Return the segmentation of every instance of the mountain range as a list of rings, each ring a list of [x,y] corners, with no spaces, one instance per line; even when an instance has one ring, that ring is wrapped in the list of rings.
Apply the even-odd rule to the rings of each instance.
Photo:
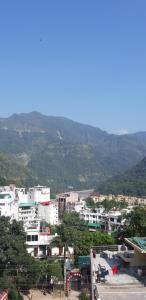
[[[99,187],[100,184],[113,176],[119,175],[135,165],[146,156],[146,132],[141,132],[133,134],[119,135],[110,134],[98,128],[78,123],[63,117],[45,116],[37,112],[15,114],[7,118],[0,118],[0,149],[1,155],[16,163],[20,168],[20,173],[15,174],[15,180],[21,179],[20,182],[30,184],[44,184],[49,185],[54,192],[63,191],[70,189],[82,189]],[[7,176],[0,166],[1,176],[7,179]]]

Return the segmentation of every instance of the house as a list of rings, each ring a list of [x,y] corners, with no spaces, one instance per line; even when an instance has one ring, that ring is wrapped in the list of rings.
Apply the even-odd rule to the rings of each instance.
[[[27,224],[26,223],[24,227],[26,234],[26,239],[27,251],[33,256],[38,258],[42,258],[51,255],[50,248],[49,246],[54,239],[55,235],[51,235],[50,230],[45,224],[39,220],[33,220]]]

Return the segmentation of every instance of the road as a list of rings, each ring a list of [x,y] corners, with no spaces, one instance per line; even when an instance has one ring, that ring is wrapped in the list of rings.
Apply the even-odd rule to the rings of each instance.
[[[43,295],[43,293],[41,291],[37,290],[31,290],[31,292],[29,296],[29,298],[26,296],[24,296],[24,300],[31,300],[29,299],[36,300],[64,300],[66,299],[64,295],[63,291],[54,292],[54,293],[50,295],[50,294]],[[74,291],[73,290],[68,298],[68,300],[78,300],[79,292]],[[32,294],[32,299],[31,297]]]

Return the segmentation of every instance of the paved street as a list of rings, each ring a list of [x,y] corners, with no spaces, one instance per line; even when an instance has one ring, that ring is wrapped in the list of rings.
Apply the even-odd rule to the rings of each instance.
[[[28,299],[37,300],[64,300],[66,299],[64,295],[63,291],[54,292],[54,293],[50,295],[50,294],[43,295],[43,293],[41,291],[37,290],[31,290],[31,293],[29,298],[26,296],[24,296],[24,300],[30,300]],[[71,300],[78,300],[78,298],[79,292],[74,291],[73,290],[68,298],[68,300],[70,299]],[[32,299],[31,297],[32,294]]]

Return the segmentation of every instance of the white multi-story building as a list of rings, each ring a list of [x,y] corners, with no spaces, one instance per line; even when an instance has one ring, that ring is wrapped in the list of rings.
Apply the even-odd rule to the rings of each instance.
[[[7,216],[5,217],[10,217],[10,219],[14,219],[18,220],[18,201],[15,199],[14,192],[10,191],[6,192],[1,192],[0,195],[0,215]]]
[[[38,215],[40,219],[45,220],[48,224],[53,225],[58,225],[58,202],[56,201],[50,201],[48,202],[43,202],[38,204]]]
[[[40,258],[40,257],[44,257],[52,255],[51,254],[50,243],[54,240],[55,236],[50,234],[50,229],[46,227],[41,226],[41,224],[40,220],[36,220],[30,222],[24,226],[26,234],[27,234],[26,237],[27,250],[32,256]]]
[[[16,201],[17,199],[19,203],[27,203],[28,201],[28,194],[26,192],[25,188],[15,188],[15,195]]]
[[[72,212],[76,212],[80,214],[84,208],[85,206],[85,202],[83,201],[79,201],[81,202],[70,202],[66,203],[66,212],[71,213]]]
[[[97,222],[101,221],[101,216],[104,211],[104,209],[105,208],[101,207],[94,210],[94,211],[88,208],[85,209],[80,212],[80,218],[86,222],[89,223],[99,223]]]
[[[28,202],[34,202],[38,203],[45,202],[49,202],[50,200],[50,188],[45,186],[38,186],[40,185],[33,187],[28,190]]]
[[[51,225],[58,225],[58,203],[55,201],[48,201],[50,202],[33,203],[35,202],[29,203],[31,202],[25,203],[20,203],[19,206],[19,221],[23,221],[25,223],[37,219],[39,219],[46,222]]]
[[[27,223],[28,222],[36,219],[37,217],[38,219],[38,206],[34,203],[29,203],[23,202],[25,203],[20,203],[19,206],[18,215],[18,219],[19,221],[23,221],[23,223]]]

